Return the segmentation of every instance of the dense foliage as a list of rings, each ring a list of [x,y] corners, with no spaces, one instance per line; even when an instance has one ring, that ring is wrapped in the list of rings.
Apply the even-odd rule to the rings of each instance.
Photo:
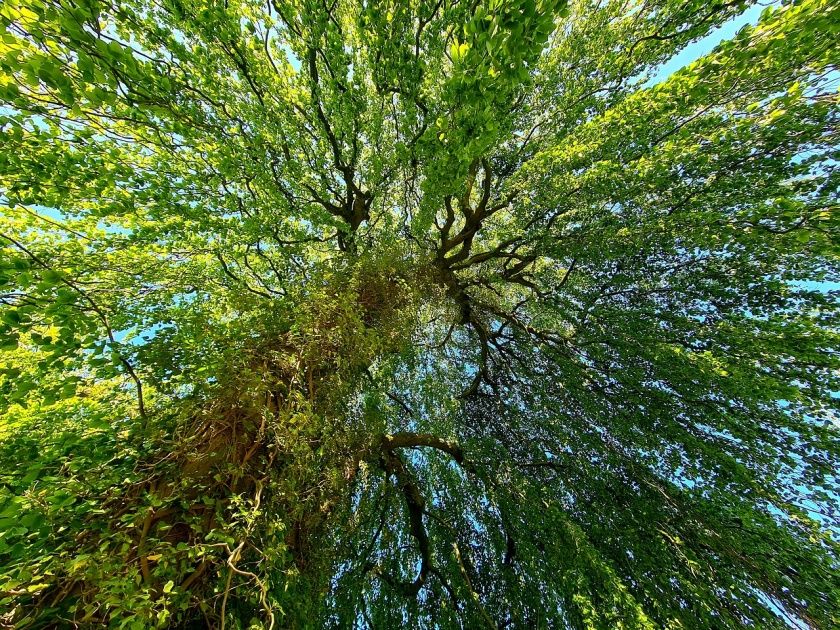
[[[764,9],[759,21],[676,73],[656,79],[663,63],[752,5],[748,0],[269,0],[4,0],[0,19],[0,627],[150,627],[835,628],[840,626],[840,527],[838,523],[838,295],[838,81],[840,4],[829,0],[796,0]]]

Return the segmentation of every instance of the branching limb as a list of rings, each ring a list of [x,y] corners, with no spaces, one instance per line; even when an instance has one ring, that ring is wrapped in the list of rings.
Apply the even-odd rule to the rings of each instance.
[[[147,417],[144,401],[142,383],[132,364],[116,347],[117,342],[107,316],[104,311],[87,292],[82,289],[74,282],[65,277],[64,274],[59,274],[61,282],[80,295],[89,305],[103,325],[113,350],[118,356],[119,360],[134,383],[136,390],[138,402],[138,411],[141,418],[145,421]],[[55,271],[39,257],[18,241],[0,232],[0,237],[4,238],[25,254],[39,266],[46,270]]]

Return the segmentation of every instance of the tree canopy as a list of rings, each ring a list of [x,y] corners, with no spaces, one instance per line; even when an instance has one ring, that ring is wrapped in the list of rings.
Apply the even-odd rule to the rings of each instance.
[[[437,628],[837,628],[840,624],[838,291],[838,100],[840,4],[829,0],[784,0],[686,67],[663,77],[665,62],[752,6],[749,0],[125,0],[4,0],[0,13],[0,627]]]

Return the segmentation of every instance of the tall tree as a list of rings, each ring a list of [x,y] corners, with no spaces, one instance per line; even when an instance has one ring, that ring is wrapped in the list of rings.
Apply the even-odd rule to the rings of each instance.
[[[839,427],[838,282],[838,3],[827,0],[784,1],[706,55],[657,83],[664,63],[753,4],[747,0],[386,0],[361,3],[344,0],[5,0],[0,11],[0,627],[56,627],[827,628],[840,627]]]

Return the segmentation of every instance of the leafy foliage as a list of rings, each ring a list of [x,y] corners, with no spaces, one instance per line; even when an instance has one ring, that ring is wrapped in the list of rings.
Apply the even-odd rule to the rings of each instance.
[[[667,78],[654,82],[663,63],[752,4],[745,1],[508,0],[379,2],[7,0],[0,8],[0,555],[0,623],[15,627],[313,627],[830,628],[840,625],[838,494],[838,278],[838,5],[828,0],[798,0],[764,9],[759,22]]]

